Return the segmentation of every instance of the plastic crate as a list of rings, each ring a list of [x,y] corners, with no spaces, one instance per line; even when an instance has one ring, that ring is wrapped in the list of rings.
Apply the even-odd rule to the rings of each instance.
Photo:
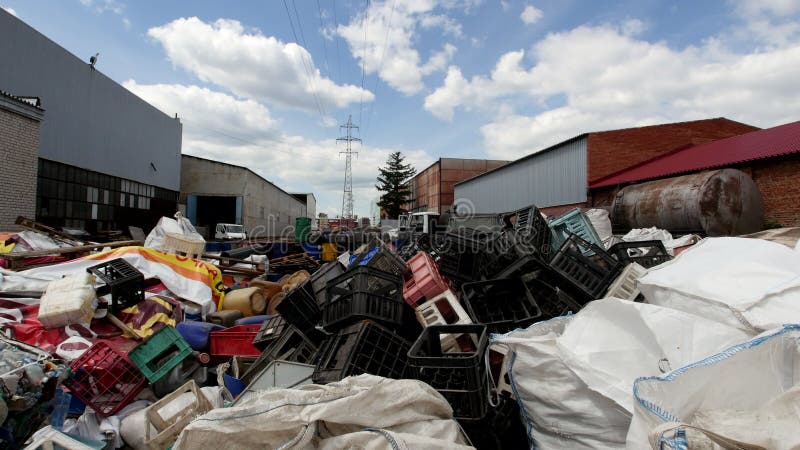
[[[321,266],[320,268],[311,275],[308,281],[304,286],[305,291],[314,298],[320,307],[325,301],[325,288],[328,282],[345,272],[346,268],[338,261],[334,260]]]
[[[545,262],[549,261],[552,254],[552,247],[553,233],[547,221],[535,205],[515,211],[516,221],[514,225],[514,229],[519,237],[519,243],[525,246],[529,251],[536,252],[539,257]]]
[[[639,295],[640,291],[637,286],[637,280],[646,274],[649,270],[634,262],[627,265],[613,283],[611,284],[606,293],[605,297],[614,297],[631,301],[635,301]]]
[[[165,326],[131,350],[128,355],[130,359],[142,372],[150,382],[155,382],[165,375],[191,354],[193,350],[187,342],[173,326]]]
[[[356,256],[355,260],[351,262],[350,267],[361,266],[365,266],[400,276],[406,271],[407,267],[405,261],[401,258],[381,241],[373,238],[369,244],[368,250],[362,252]]]
[[[428,234],[421,234],[421,235],[413,237],[410,242],[399,251],[398,254],[403,260],[407,262],[419,252],[430,252],[432,248]]]
[[[435,325],[425,328],[408,353],[409,363],[419,370],[418,378],[436,389],[450,404],[453,409],[453,417],[478,419],[484,416],[487,410],[487,378],[486,365],[484,360],[488,342],[486,325]],[[467,334],[473,336],[477,345],[469,351],[447,353],[442,351],[441,335]]]
[[[552,249],[554,254],[560,249],[567,238],[572,234],[579,236],[580,238],[601,248],[604,248],[602,242],[588,217],[579,209],[576,208],[567,212],[550,222],[550,227],[553,231],[552,236]],[[583,249],[585,254],[590,255],[592,250],[588,248]]]
[[[522,279],[527,285],[529,290],[533,295],[542,314],[538,321],[545,320],[573,313],[577,313],[582,308],[582,304],[578,302],[571,296],[559,288],[547,282],[537,278],[523,277]]]
[[[414,378],[415,372],[408,363],[407,353],[411,347],[410,343],[388,329],[371,321],[363,321],[345,328],[327,339],[322,345],[318,362],[312,377],[314,382],[323,384],[338,381],[348,376],[366,373],[393,379]]]
[[[200,259],[205,249],[205,241],[201,238],[199,239],[175,233],[166,232],[165,234],[163,246],[165,252],[180,255],[194,259]]]
[[[457,296],[449,289],[444,292],[420,305],[416,309],[415,313],[418,322],[424,327],[436,325],[473,324],[469,316],[459,302]],[[453,350],[459,345],[459,341],[462,335],[441,335],[442,340],[441,344],[442,348],[445,352]]]
[[[654,267],[672,259],[661,240],[651,240],[647,241],[621,242],[615,244],[608,249],[608,252],[618,259],[621,263],[637,263],[642,267],[646,269]]]
[[[449,289],[449,284],[439,273],[437,266],[431,257],[426,252],[419,252],[407,262],[411,275],[404,283],[403,288],[403,296],[405,300],[410,306],[415,307],[420,303],[433,298]]]
[[[257,334],[261,326],[256,324],[254,325],[239,325],[228,328],[224,330],[214,331],[210,332],[210,354],[214,356],[259,356],[262,352],[253,345],[253,341]]]
[[[131,402],[146,385],[147,380],[138,368],[124,355],[115,350],[103,341],[99,341],[71,363],[72,376],[63,382],[73,395],[102,416],[106,417],[114,414]]]
[[[262,324],[256,336],[253,341],[253,345],[258,349],[263,350],[273,341],[279,338],[288,325],[285,321],[282,316],[278,315],[265,320]]]
[[[464,284],[462,288],[463,292],[462,300],[469,315],[473,322],[486,325],[488,332],[493,333],[506,333],[518,328],[523,328],[537,321],[541,316],[541,311],[532,294],[524,282],[517,278],[509,278],[483,281]]]
[[[583,303],[602,297],[621,269],[621,263],[596,245],[588,242],[576,235],[571,234],[551,260],[550,265],[554,272],[572,285],[574,293],[582,297]]]
[[[162,398],[145,409],[145,444],[152,449],[162,449],[170,448],[184,428],[195,418],[213,409],[212,405],[193,379]],[[172,415],[166,417],[161,415],[173,408],[167,407],[185,394],[190,394],[192,398],[186,405]],[[155,429],[157,433],[151,437],[151,429]]]
[[[278,360],[289,361],[309,364],[314,363],[321,343],[324,337],[321,333],[314,333],[310,336],[305,334],[295,327],[287,324],[277,339],[272,340],[269,344],[243,375],[242,379],[245,383],[249,383],[255,375],[259,373],[268,365],[273,361]]]
[[[323,307],[322,318],[322,326],[326,331],[333,332],[359,320],[368,319],[380,322],[391,327],[396,327],[401,325],[403,321],[403,310],[406,306],[402,296],[402,278],[396,275],[365,266],[357,266],[330,281],[326,287],[327,299]]]
[[[446,233],[438,242],[434,251],[436,256],[435,260],[441,274],[457,284],[473,281],[479,278],[480,272],[480,259],[486,248],[486,236],[469,236],[452,233]]]
[[[309,292],[308,284],[310,280],[307,280],[294,289],[286,293],[282,301],[276,305],[276,309],[287,323],[289,323],[304,331],[312,329],[319,323],[322,316],[322,312],[316,300]]]
[[[114,312],[136,304],[144,300],[144,275],[122,258],[118,258],[87,268],[86,270],[104,282],[106,286],[102,286],[95,291],[98,297],[111,293],[112,303],[111,307]]]

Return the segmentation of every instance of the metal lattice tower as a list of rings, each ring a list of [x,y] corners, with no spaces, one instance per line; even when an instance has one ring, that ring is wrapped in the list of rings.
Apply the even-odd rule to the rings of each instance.
[[[352,136],[352,130],[360,128],[352,123],[352,116],[349,116],[348,121],[345,125],[340,125],[340,129],[346,129],[346,136],[337,138],[337,142],[342,141],[346,143],[346,149],[339,154],[345,154],[346,158],[345,174],[343,194],[342,219],[353,219],[353,210],[354,204],[352,188],[352,163],[351,159],[353,154],[358,155],[357,152],[352,151],[352,142],[361,142],[361,139]]]

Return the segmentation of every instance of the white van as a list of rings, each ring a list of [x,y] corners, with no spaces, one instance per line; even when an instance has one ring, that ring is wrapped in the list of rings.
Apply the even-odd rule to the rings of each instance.
[[[221,223],[216,225],[215,235],[215,239],[228,240],[242,240],[246,239],[246,233],[243,225]]]

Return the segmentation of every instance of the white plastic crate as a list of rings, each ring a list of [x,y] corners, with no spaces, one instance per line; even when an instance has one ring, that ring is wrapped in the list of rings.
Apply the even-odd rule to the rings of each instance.
[[[46,328],[55,328],[71,324],[87,323],[91,322],[97,304],[95,290],[92,284],[94,276],[84,273],[64,278],[50,282],[41,298],[37,318]]]
[[[637,280],[646,274],[649,270],[634,262],[628,265],[620,274],[614,282],[610,285],[605,297],[613,297],[633,301],[641,293],[637,286]]]
[[[453,291],[449,289],[416,307],[416,316],[418,321],[424,328],[433,325],[451,325],[472,324],[471,319],[462,306]],[[454,350],[457,344],[457,340],[460,335],[443,334],[441,337],[441,343],[442,351],[446,352]],[[452,314],[450,320],[445,316],[448,306]]]

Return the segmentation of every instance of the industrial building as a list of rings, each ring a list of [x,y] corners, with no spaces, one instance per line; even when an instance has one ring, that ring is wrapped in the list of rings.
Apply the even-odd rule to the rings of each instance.
[[[763,201],[764,221],[766,226],[800,227],[800,122],[793,122],[772,128],[759,130],[697,146],[693,146],[656,157],[632,167],[606,176],[590,184],[590,205],[597,207],[610,207],[619,196],[623,188],[650,180],[671,180],[676,176],[718,169],[737,169],[748,175],[755,183]],[[729,192],[717,192],[718,202],[725,202]]]
[[[722,118],[710,119],[608,131],[585,133],[549,147],[497,168],[455,184],[455,198],[471,202],[470,208],[479,213],[496,213],[510,211],[534,204],[547,214],[556,215],[575,207],[585,207],[589,205],[588,188],[594,181],[656,157],[685,148],[751,132],[759,128]]]
[[[305,217],[312,218],[316,218],[316,199],[313,193],[290,193],[299,201],[305,204]]]
[[[0,7],[0,73],[0,89],[22,96],[38,97],[46,114],[41,123],[38,157],[35,216],[37,220],[53,225],[83,228],[90,232],[124,228],[129,225],[151,228],[161,216],[171,216],[176,212],[180,179],[180,164],[182,126],[179,120],[163,113],[106,76],[88,62],[90,55],[77,57]]]
[[[17,216],[34,217],[36,208],[36,177],[38,165],[40,126],[45,111],[39,107],[38,99],[25,99],[0,91],[0,157],[6,174],[3,188],[0,192],[0,230],[15,231],[19,228],[15,224]]]
[[[296,217],[307,217],[306,203],[245,167],[183,154],[181,166],[181,178],[180,203],[186,205],[186,215],[201,231],[208,230],[207,237],[213,237],[215,225],[219,223],[241,224],[254,237],[268,237],[279,236],[295,224]]]
[[[441,214],[450,210],[454,202],[454,185],[459,182],[507,164],[509,161],[494,160],[449,158],[440,158],[413,177],[408,184],[411,192],[406,209],[411,212],[436,212]]]

